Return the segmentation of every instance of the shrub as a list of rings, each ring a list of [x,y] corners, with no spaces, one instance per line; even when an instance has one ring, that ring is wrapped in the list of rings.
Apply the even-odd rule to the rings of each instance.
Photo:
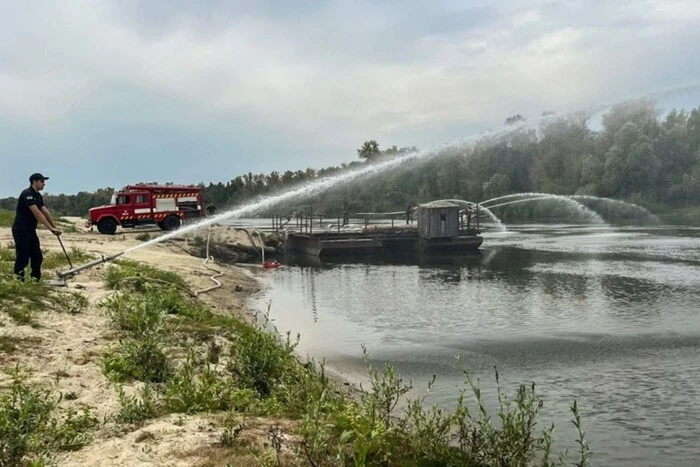
[[[144,295],[125,292],[117,292],[107,298],[99,305],[105,309],[112,324],[116,329],[130,332],[137,335],[151,331],[160,329],[163,317],[163,312],[161,308],[157,306],[152,302],[157,300],[157,294],[150,294]]]
[[[281,384],[289,374],[294,365],[298,365],[294,355],[294,351],[298,343],[299,335],[294,343],[287,332],[285,341],[281,342],[278,335],[271,333],[260,327],[251,327],[234,336],[234,341],[231,347],[230,355],[232,360],[228,367],[242,386],[255,390],[262,397],[267,397]]]
[[[473,411],[465,403],[466,389],[461,391],[455,411],[451,412],[436,406],[426,407],[424,397],[406,400],[403,416],[393,414],[395,407],[411,388],[387,365],[382,373],[369,368],[370,387],[355,400],[334,397],[332,391],[310,392],[306,413],[302,418],[301,434],[303,438],[301,446],[304,455],[312,465],[322,465],[330,459],[340,459],[342,465],[522,465],[565,465],[565,453],[552,462],[553,425],[536,433],[536,420],[543,403],[537,396],[534,385],[521,385],[512,398],[501,390],[498,371],[496,377],[498,402],[497,423],[487,411],[480,389],[466,374],[468,389],[473,393],[476,407]],[[571,408],[574,415],[574,424],[579,431],[577,467],[589,465],[590,449],[583,433],[576,403]]]
[[[15,370],[12,375],[12,380],[9,391],[0,396],[0,465],[6,466],[22,465],[28,457],[35,456],[34,465],[43,464],[43,458],[55,450],[72,450],[85,445],[90,439],[89,430],[99,423],[89,408],[83,408],[80,413],[70,409],[62,418],[56,417],[55,412],[60,399],[51,396],[50,391],[32,387],[25,383],[20,376],[19,371]]]
[[[245,410],[254,405],[255,395],[252,391],[237,389],[232,379],[219,377],[211,365],[206,364],[201,374],[197,374],[194,361],[194,352],[190,351],[187,360],[180,366],[171,379],[168,380],[165,391],[165,404],[169,411],[181,413],[192,413],[216,411],[239,410]]]
[[[170,365],[163,350],[160,337],[154,332],[142,333],[138,338],[130,337],[123,340],[117,345],[108,349],[103,356],[103,372],[111,379],[117,383],[134,379],[145,382],[161,382],[165,381],[170,371]]]
[[[53,297],[54,305],[53,310],[60,312],[65,312],[71,314],[78,314],[85,310],[89,303],[86,297],[81,294],[73,292],[61,292],[55,294]]]
[[[118,422],[134,424],[140,424],[144,421],[159,416],[163,411],[161,406],[157,399],[156,393],[151,384],[147,384],[142,387],[140,397],[126,395],[121,386],[119,389],[118,399],[119,397],[120,410],[116,417]]]
[[[27,454],[43,454],[45,450],[44,435],[51,423],[51,415],[56,406],[56,402],[50,398],[48,391],[33,389],[23,383],[18,372],[15,372],[9,392],[0,396],[0,465],[19,465]]]

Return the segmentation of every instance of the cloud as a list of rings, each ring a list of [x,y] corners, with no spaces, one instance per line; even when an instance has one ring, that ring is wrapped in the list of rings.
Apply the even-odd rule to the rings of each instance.
[[[85,0],[58,3],[31,0],[26,2],[4,2],[0,7],[4,27],[0,29],[0,122],[31,135],[73,134],[98,144],[89,122],[98,119],[105,125],[155,125],[198,138],[217,140],[234,152],[245,136],[221,137],[234,128],[245,126],[253,138],[276,138],[290,155],[283,163],[304,166],[324,160],[321,154],[332,150],[350,156],[363,139],[374,137],[386,143],[429,145],[499,124],[511,113],[537,114],[543,110],[566,111],[687,81],[700,74],[700,65],[694,47],[700,40],[700,3],[685,0],[612,2],[608,0],[555,2],[538,0],[503,3],[442,0],[437,2],[377,2],[357,1],[305,2],[139,1],[133,0],[96,2]],[[326,164],[340,162],[336,154]],[[250,163],[250,170],[264,170]]]

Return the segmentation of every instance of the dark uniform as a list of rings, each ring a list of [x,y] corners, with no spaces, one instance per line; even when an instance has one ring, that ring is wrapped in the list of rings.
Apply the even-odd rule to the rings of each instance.
[[[14,268],[14,272],[19,278],[24,279],[24,270],[28,264],[31,264],[31,277],[40,280],[41,276],[41,266],[43,259],[38,236],[36,231],[38,222],[34,214],[30,209],[30,206],[34,205],[41,210],[44,205],[42,195],[37,191],[30,187],[22,191],[18,200],[15,219],[12,228],[12,232],[16,248],[16,259]]]

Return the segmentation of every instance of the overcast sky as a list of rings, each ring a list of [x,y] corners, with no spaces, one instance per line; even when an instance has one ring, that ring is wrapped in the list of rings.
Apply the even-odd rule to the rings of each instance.
[[[105,0],[35,1],[0,0],[0,196],[16,196],[28,183],[28,175],[36,170],[51,176],[46,193],[69,193],[142,181],[189,183],[227,181],[240,174],[325,167],[356,159],[356,149],[366,139],[377,139],[382,147],[394,144],[425,148],[459,140],[490,128],[499,129],[506,117],[517,112],[534,118],[544,110],[568,112],[697,81],[700,76],[700,0],[588,1],[521,0],[342,1]],[[676,97],[680,105],[700,106],[699,93]]]

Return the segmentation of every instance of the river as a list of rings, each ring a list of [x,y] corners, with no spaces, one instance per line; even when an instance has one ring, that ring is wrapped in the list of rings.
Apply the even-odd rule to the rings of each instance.
[[[270,308],[270,316],[279,330],[302,334],[298,352],[327,360],[329,366],[358,382],[365,376],[361,345],[365,345],[374,365],[390,361],[405,379],[414,382],[414,395],[422,393],[434,373],[438,377],[428,400],[451,408],[464,381],[457,355],[462,356],[464,369],[479,378],[492,407],[495,388],[492,366],[497,365],[504,388],[512,394],[519,383],[535,382],[544,403],[540,425],[556,424],[557,447],[576,451],[569,407],[577,399],[595,465],[695,465],[700,456],[700,251],[700,229],[668,227],[609,227],[577,225],[508,225],[508,232],[487,232],[479,255],[459,258],[439,258],[410,261],[326,262],[292,259],[285,268],[264,273],[265,292],[254,301],[258,309]]]

